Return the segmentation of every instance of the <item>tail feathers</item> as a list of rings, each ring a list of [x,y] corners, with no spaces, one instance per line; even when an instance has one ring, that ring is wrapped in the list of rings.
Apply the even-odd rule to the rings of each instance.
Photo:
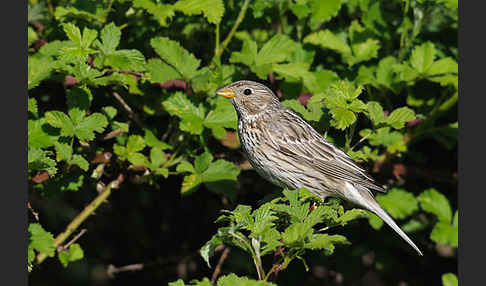
[[[421,251],[414,243],[400,228],[390,216],[376,203],[376,207],[375,205],[371,210],[385,222],[397,233],[411,246],[415,249],[420,256],[423,256],[423,253]]]
[[[406,241],[411,247],[415,249],[420,256],[423,256],[423,254],[420,250],[414,243],[400,228],[390,216],[381,207],[375,199],[372,194],[367,188],[358,186],[354,187],[353,185],[353,189],[357,191],[358,194],[354,193],[355,196],[352,199],[352,201],[366,208],[374,213],[378,216]]]

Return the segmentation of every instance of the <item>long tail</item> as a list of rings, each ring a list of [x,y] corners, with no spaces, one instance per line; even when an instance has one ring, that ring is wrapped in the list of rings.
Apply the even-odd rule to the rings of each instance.
[[[347,197],[350,200],[373,212],[378,216],[386,223],[407,242],[411,246],[415,249],[420,256],[423,256],[423,254],[420,250],[414,243],[400,228],[395,222],[388,214],[385,210],[383,210],[376,200],[372,194],[367,188],[358,186],[354,187],[349,184],[347,185],[349,193],[351,193],[353,188],[357,192],[353,194],[352,198]],[[351,186],[351,188],[348,187]]]

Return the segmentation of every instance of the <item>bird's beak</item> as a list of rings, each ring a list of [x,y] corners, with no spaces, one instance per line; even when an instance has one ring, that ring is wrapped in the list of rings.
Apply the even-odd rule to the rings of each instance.
[[[221,88],[216,91],[216,94],[227,98],[234,98],[236,96],[234,91],[230,88]]]

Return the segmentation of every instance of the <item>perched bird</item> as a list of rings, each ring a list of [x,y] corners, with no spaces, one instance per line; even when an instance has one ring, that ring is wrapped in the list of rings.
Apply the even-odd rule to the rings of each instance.
[[[359,166],[345,153],[325,140],[317,131],[293,111],[281,105],[276,95],[266,85],[244,79],[225,86],[217,90],[215,94],[230,98],[237,112],[238,118],[238,130],[242,148],[246,154],[251,165],[262,177],[279,186],[294,189],[304,187],[324,199],[328,196],[340,197],[373,212],[384,221],[421,255],[421,251],[380,206],[370,190],[385,192],[382,187],[374,183],[373,179],[364,169]]]

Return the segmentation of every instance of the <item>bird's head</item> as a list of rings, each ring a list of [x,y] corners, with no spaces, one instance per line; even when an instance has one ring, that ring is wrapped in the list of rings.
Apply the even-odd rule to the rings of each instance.
[[[217,90],[216,94],[226,97],[231,99],[239,116],[248,117],[258,116],[260,114],[272,108],[279,107],[280,103],[277,97],[269,88],[262,84],[256,82],[245,80],[241,80],[225,86]]]

